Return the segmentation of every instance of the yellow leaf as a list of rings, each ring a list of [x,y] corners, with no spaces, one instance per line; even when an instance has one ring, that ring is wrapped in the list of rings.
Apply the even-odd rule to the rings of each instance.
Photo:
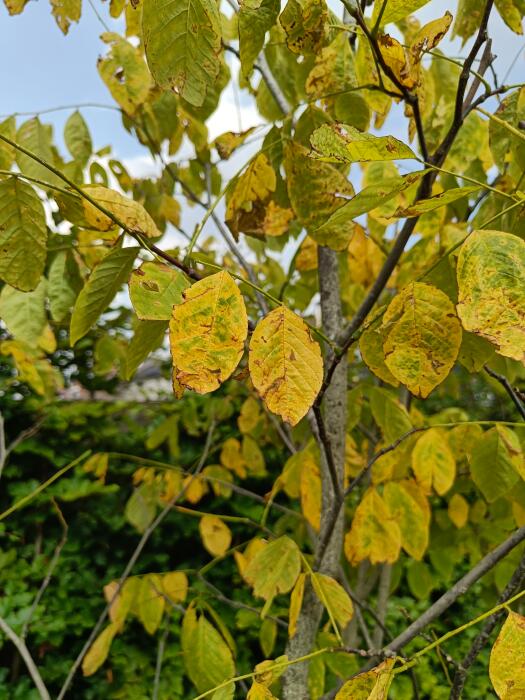
[[[52,13],[58,26],[64,34],[67,34],[70,26],[71,22],[77,22],[80,20],[82,4],[80,0],[51,0]]]
[[[310,236],[306,236],[301,244],[295,259],[295,265],[297,270],[304,272],[317,269],[318,262],[317,259],[317,251],[318,245]]]
[[[251,435],[244,435],[242,443],[242,456],[248,471],[251,475],[258,476],[263,476],[266,472],[264,456],[256,440]]]
[[[417,441],[412,453],[412,467],[418,483],[426,494],[430,494],[432,487],[440,495],[444,495],[451,487],[454,481],[456,473],[456,464],[454,456],[449,446],[446,434],[438,428],[430,428]]]
[[[165,595],[174,603],[180,603],[184,602],[187,596],[188,586],[188,580],[186,574],[183,572],[175,571],[162,575],[162,589]]]
[[[249,434],[253,432],[257,426],[262,416],[260,409],[259,402],[254,397],[249,396],[242,405],[237,421],[239,429],[243,434]]]
[[[398,524],[401,534],[401,544],[403,548],[413,559],[421,560],[428,546],[430,520],[428,507],[425,509],[405,486],[405,482],[392,482],[385,483],[383,497],[393,518]]]
[[[386,338],[384,344],[385,362],[390,372],[416,396],[426,398],[432,390],[446,378],[455,363],[461,343],[461,327],[450,299],[440,290],[430,285],[416,282],[408,285],[393,299],[383,317]]]
[[[188,475],[183,482],[184,494],[186,500],[193,504],[197,504],[208,491],[207,485],[199,476],[193,477]]]
[[[229,438],[223,443],[220,455],[220,461],[223,466],[232,471],[241,478],[246,478],[246,464],[241,449],[241,443],[235,438]]]
[[[110,53],[98,62],[98,72],[114,98],[127,114],[133,115],[139,106],[143,104],[147,99],[152,81],[141,51],[116,33],[106,32],[100,36],[104,42],[111,45]]]
[[[291,52],[296,54],[315,53],[321,49],[325,40],[328,30],[328,10],[325,0],[289,0],[279,18],[280,23],[286,34],[286,43]]]
[[[289,637],[291,638],[296,634],[297,628],[297,623],[301,610],[303,601],[306,575],[302,572],[297,579],[296,583],[292,591],[290,598],[288,630]]]
[[[459,529],[463,528],[466,524],[468,520],[469,510],[469,505],[465,498],[461,495],[456,493],[451,498],[448,505],[448,516],[455,526]]]
[[[312,574],[312,585],[317,596],[339,627],[340,631],[344,630],[352,618],[354,611],[352,601],[344,589],[336,580],[329,576],[317,572]]]
[[[403,45],[396,39],[387,34],[378,36],[377,43],[381,54],[385,63],[392,71],[401,84],[410,89],[414,88],[417,83],[417,72],[413,71],[412,65]]]
[[[214,515],[204,515],[199,522],[199,529],[203,543],[208,552],[213,556],[223,556],[228,549],[231,543],[232,535],[230,530],[226,524],[218,517]]]
[[[312,339],[309,329],[301,318],[282,305],[275,309],[259,322],[251,338],[249,357],[249,368],[252,381],[268,409],[292,425],[296,425],[311,407],[321,387],[323,375],[323,364],[319,344]]]
[[[118,581],[113,581],[103,587],[104,596],[107,602],[113,601],[109,610],[109,615],[111,622],[115,623],[120,631],[123,627],[128,614],[132,609],[135,603],[140,584],[140,580],[134,576],[125,581],[120,591],[114,600],[113,598],[118,586]]]
[[[165,606],[165,600],[162,594],[162,579],[160,575],[156,574],[148,574],[141,579],[141,584],[138,593],[138,616],[148,634],[154,634],[161,622]]]
[[[347,262],[350,275],[353,282],[361,284],[366,288],[370,286],[375,280],[384,262],[386,256],[372,239],[366,235],[364,230],[359,224],[354,224],[354,232],[347,250]]]
[[[482,336],[494,344],[502,355],[521,361],[525,361],[525,242],[517,236],[499,231],[474,231],[461,247],[457,265],[457,276],[459,291],[457,310],[463,326],[466,330]]]
[[[95,640],[87,652],[82,662],[82,670],[84,676],[89,676],[94,674],[106,660],[112,642],[115,635],[118,631],[119,627],[117,623],[110,623],[99,635]]]
[[[500,700],[521,700],[525,695],[525,666],[523,662],[523,654],[525,647],[525,617],[511,611],[503,625],[491,651],[489,667],[490,679]]]
[[[370,488],[365,494],[357,507],[352,521],[351,530],[346,535],[344,545],[345,554],[350,563],[354,565],[365,559],[369,559],[372,564],[383,562],[393,563],[398,559],[401,547],[401,532],[397,523],[393,518],[385,502],[375,488]]]
[[[238,288],[229,273],[222,271],[197,282],[185,291],[183,303],[174,307],[170,327],[170,344],[174,364],[177,368],[176,378],[182,385],[201,393],[213,391],[229,378],[237,366],[242,356],[248,327],[245,305]]]
[[[265,685],[256,681],[254,681],[247,694],[246,700],[277,700],[268,687]]]
[[[161,233],[151,217],[140,203],[125,196],[118,192],[99,185],[86,185],[84,190],[90,197],[111,213],[124,225],[131,230],[151,238],[161,237]],[[113,220],[107,216],[85,199],[82,200],[84,215],[89,227],[98,231],[108,231],[116,226]]]
[[[369,369],[378,377],[383,381],[395,387],[399,386],[399,382],[387,366],[385,360],[385,354],[383,348],[387,335],[387,327],[383,325],[382,317],[378,312],[378,317],[368,324],[363,332],[359,341],[359,346],[362,358]]]
[[[249,542],[243,553],[236,550],[234,552],[234,557],[238,567],[240,574],[245,581],[245,572],[248,566],[257,553],[263,550],[267,545],[267,541],[257,538],[255,538]]]
[[[266,603],[263,609],[263,613],[268,609],[274,597],[279,593],[287,593],[294,585],[300,572],[301,559],[299,549],[293,540],[286,536],[282,536],[268,544],[255,555],[244,572],[244,577],[253,588],[254,595],[265,599]]]
[[[322,488],[321,483],[321,477],[319,467],[311,453],[306,450],[301,453],[303,456],[300,473],[300,489],[301,507],[303,514],[315,531],[319,531],[321,523]]]
[[[387,700],[388,692],[392,681],[393,675],[392,671],[395,661],[394,659],[388,659],[370,671],[359,674],[344,684],[337,694],[334,700]]]
[[[255,127],[252,127],[242,132],[238,133],[230,131],[224,133],[217,137],[213,143],[221,159],[227,160],[238,147],[244,143],[244,142],[250,135],[254,131]]]

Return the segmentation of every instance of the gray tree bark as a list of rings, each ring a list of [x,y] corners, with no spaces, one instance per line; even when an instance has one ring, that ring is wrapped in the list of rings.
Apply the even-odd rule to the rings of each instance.
[[[324,396],[323,407],[325,430],[332,456],[340,489],[343,490],[347,412],[346,404],[347,390],[347,360],[345,356],[340,362],[333,376],[331,383]],[[334,250],[319,246],[318,253],[318,269],[323,331],[329,338],[336,338],[344,324],[340,292],[338,257]],[[286,652],[291,660],[307,654],[313,649],[323,609],[310,585],[305,590],[303,605],[298,619],[296,634],[289,641]],[[316,558],[320,563],[319,570],[328,575],[336,576],[342,551],[344,530],[344,509],[341,509],[330,539],[322,552],[316,552]],[[308,700],[308,662],[291,665],[283,676],[283,700]],[[321,459],[322,497],[320,543],[323,539],[324,528],[329,525],[331,512],[336,500],[336,496],[326,457],[326,445],[319,444]],[[325,363],[328,367],[333,358],[333,351],[326,347]]]

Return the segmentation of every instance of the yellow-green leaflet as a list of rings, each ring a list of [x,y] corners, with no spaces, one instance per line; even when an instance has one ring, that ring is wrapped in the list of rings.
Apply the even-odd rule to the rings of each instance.
[[[182,385],[201,393],[213,391],[229,378],[237,366],[242,356],[248,329],[246,310],[243,299],[235,282],[229,273],[222,271],[197,282],[185,291],[183,303],[173,307],[173,314],[170,324],[170,345],[177,379]]]
[[[307,412],[313,403],[321,387],[323,375],[323,366],[320,348],[317,342],[312,339],[309,329],[301,318],[282,305],[269,313],[257,326],[250,341],[249,364],[250,376],[255,387],[269,410],[279,415],[291,425],[295,425]]]
[[[461,247],[457,265],[457,276],[459,291],[457,310],[463,326],[466,330],[482,336],[494,344],[500,354],[521,361],[525,361],[525,242],[517,236],[504,232],[489,230],[481,230],[473,232]]]
[[[375,136],[371,134],[361,132],[351,125],[339,124],[324,125],[315,130],[310,139],[313,150],[313,157],[329,162],[341,162],[345,163],[410,159],[414,159],[415,155],[409,146],[392,136]]]

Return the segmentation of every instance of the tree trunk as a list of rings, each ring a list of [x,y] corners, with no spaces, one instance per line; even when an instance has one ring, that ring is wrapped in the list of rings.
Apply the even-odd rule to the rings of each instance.
[[[347,389],[347,361],[346,356],[339,364],[324,397],[323,408],[326,435],[329,441],[339,483],[342,491],[344,478],[345,444],[347,413],[346,405]],[[320,246],[318,252],[318,268],[323,330],[326,335],[332,339],[337,337],[344,323],[341,301],[339,281],[339,266],[337,252]],[[301,657],[309,653],[314,646],[322,612],[322,607],[309,584],[306,589],[302,609],[298,620],[296,633],[287,646],[287,653],[290,659]],[[315,552],[320,563],[319,571],[332,576],[337,574],[342,550],[344,529],[344,509],[341,509],[335,526],[324,552]],[[308,700],[308,663],[300,663],[289,667],[283,678],[283,700]],[[323,541],[324,528],[329,524],[331,511],[336,501],[336,497],[326,459],[324,446],[319,444],[321,460],[322,493],[321,530],[319,534],[319,541]],[[333,357],[333,351],[327,346],[325,356],[325,366],[329,365]]]

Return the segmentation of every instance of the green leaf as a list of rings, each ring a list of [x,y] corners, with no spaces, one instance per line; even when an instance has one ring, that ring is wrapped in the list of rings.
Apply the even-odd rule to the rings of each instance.
[[[45,327],[47,321],[44,303],[46,295],[47,280],[43,277],[35,290],[28,292],[22,292],[7,285],[4,286],[0,294],[0,317],[5,324],[10,334],[18,340],[26,342],[30,347],[36,347]]]
[[[412,467],[418,483],[425,493],[430,494],[432,487],[439,495],[443,495],[452,487],[456,474],[456,461],[449,445],[445,431],[436,428],[431,428],[423,433],[418,439],[412,453]]]
[[[101,314],[106,310],[123,283],[127,280],[138,252],[138,246],[128,248],[118,248],[109,253],[93,270],[77,299],[72,315],[70,329],[70,340],[71,346],[87,334]]]
[[[405,408],[386,390],[378,387],[371,387],[368,391],[370,402],[370,407],[375,421],[380,428],[387,443],[391,443],[411,430],[413,426],[407,413]]]
[[[341,124],[323,125],[314,132],[311,137],[311,144],[314,150],[313,157],[326,162],[339,162],[346,163],[411,159],[416,157],[412,150],[404,143],[392,136],[375,136],[371,134],[361,132],[353,126]]]
[[[328,35],[328,10],[325,0],[288,0],[288,1],[279,18],[280,23],[286,34],[286,44],[292,53],[299,54],[315,53],[320,51]]]
[[[275,645],[277,634],[277,625],[274,619],[269,618],[265,618],[261,624],[259,632],[259,642],[265,658],[270,657]]]
[[[16,149],[3,141],[0,141],[0,169],[9,170],[15,158]],[[14,141],[16,140],[16,121],[14,116],[11,116],[0,123],[0,134]]]
[[[523,651],[525,647],[525,618],[517,613],[510,611],[491,650],[489,668],[490,678],[500,700],[518,700],[525,695],[525,669],[523,663]]]
[[[102,40],[111,46],[109,53],[97,63],[97,67],[100,75],[115,100],[127,114],[133,115],[139,106],[147,100],[151,84],[151,80],[148,68],[143,58],[141,51],[117,34],[110,32],[106,32],[101,35]]]
[[[280,10],[280,0],[245,0],[241,3],[238,15],[240,59],[243,75],[247,78],[252,71],[253,66],[263,47],[266,33],[272,28],[276,21]]]
[[[352,234],[352,227],[347,225],[343,227],[332,228],[326,232],[317,230],[332,214],[346,203],[348,197],[353,195],[354,189],[343,174],[330,164],[316,161],[309,157],[307,149],[297,143],[290,142],[285,145],[284,158],[284,165],[286,173],[288,193],[292,207],[298,219],[318,244],[328,246],[336,250],[346,249]]]
[[[514,432],[505,426],[496,426],[485,432],[475,444],[469,459],[470,468],[473,481],[480,490],[487,501],[492,502],[509,492],[519,479],[520,472],[523,473],[523,455],[519,440]]]
[[[123,374],[125,380],[129,381],[133,376],[138,367],[144,362],[151,352],[157,349],[162,345],[168,325],[168,321],[138,321],[135,326],[133,335],[125,354],[124,369]]]
[[[510,156],[515,160],[518,155],[521,166],[525,167],[525,145],[522,139],[511,130],[516,128],[520,134],[519,124],[525,117],[525,89],[518,89],[505,96],[494,115],[498,119],[489,119],[489,142],[494,161],[501,171],[505,169]],[[505,128],[506,123],[510,128]]]
[[[453,36],[460,36],[463,40],[463,45],[473,35],[479,26],[483,14],[484,6],[479,4],[479,0],[459,0],[456,14],[456,18],[453,30]]]
[[[483,230],[473,232],[461,247],[457,265],[457,276],[459,291],[457,310],[463,326],[468,331],[482,336],[494,344],[500,354],[521,361],[525,360],[525,242],[517,236],[505,232]]]
[[[52,130],[50,126],[42,125],[38,118],[36,117],[25,122],[19,127],[16,139],[17,143],[33,153],[48,163],[52,164],[54,160],[53,155],[51,139],[52,135]],[[16,160],[21,172],[33,177],[55,184],[63,184],[61,180],[56,176],[46,167],[42,165],[29,156],[17,150],[16,155]]]
[[[39,197],[31,186],[16,177],[10,177],[0,181],[0,278],[10,285],[25,292],[35,289],[43,275],[46,259],[47,230],[44,209]]]
[[[48,293],[51,313],[52,317],[55,321],[60,322],[64,320],[70,312],[83,285],[83,281],[79,271],[78,264],[71,251],[59,251],[53,259],[49,268],[49,276]]]
[[[254,595],[266,599],[263,612],[268,610],[274,597],[280,593],[286,593],[292,589],[299,575],[301,566],[300,552],[295,542],[285,535],[266,545],[263,549],[257,552],[244,572],[244,577],[253,588]]]
[[[495,0],[496,7],[501,17],[507,26],[514,32],[519,35],[523,34],[522,20],[525,13],[525,6],[521,0]]]
[[[434,210],[459,200],[480,189],[478,186],[465,186],[467,187],[452,188],[426,199],[419,200],[415,203],[405,208],[398,208],[393,217],[402,218],[411,218]]]
[[[379,16],[379,12],[384,5],[385,7],[384,11],[381,17],[381,26],[391,23],[396,23],[413,13],[428,3],[430,0],[388,0],[386,3],[381,0],[376,0],[372,16],[372,26],[374,26]]]
[[[125,508],[125,518],[142,534],[153,520],[155,516],[157,507],[157,489],[155,485],[151,484],[143,483],[133,491],[132,495],[128,501]]]
[[[64,139],[67,147],[73,158],[79,161],[82,166],[85,166],[92,153],[93,146],[89,130],[86,123],[78,110],[71,114],[66,123],[64,130]]]
[[[188,608],[182,624],[181,642],[185,666],[189,677],[196,687],[200,694],[220,684],[229,678],[233,677],[235,672],[234,662],[231,651],[226,642],[216,629],[203,615],[198,616],[192,603]]]
[[[455,312],[452,302],[442,291],[430,285],[416,282],[406,286],[392,301],[383,317],[386,338],[384,344],[385,362],[390,372],[416,396],[426,398],[433,389],[447,377],[457,358],[461,342],[461,326]]]
[[[129,282],[130,298],[138,318],[142,320],[169,320],[172,315],[172,309],[174,305],[182,303],[183,299],[182,293],[190,284],[186,276],[180,271],[161,263],[145,262],[139,268],[132,271]]]
[[[221,51],[221,33],[220,18],[217,5],[213,0],[143,0],[142,32],[147,60],[154,79],[160,87],[174,89],[191,104],[198,107],[203,104],[208,89],[212,87],[218,75],[220,67],[219,55]]]

